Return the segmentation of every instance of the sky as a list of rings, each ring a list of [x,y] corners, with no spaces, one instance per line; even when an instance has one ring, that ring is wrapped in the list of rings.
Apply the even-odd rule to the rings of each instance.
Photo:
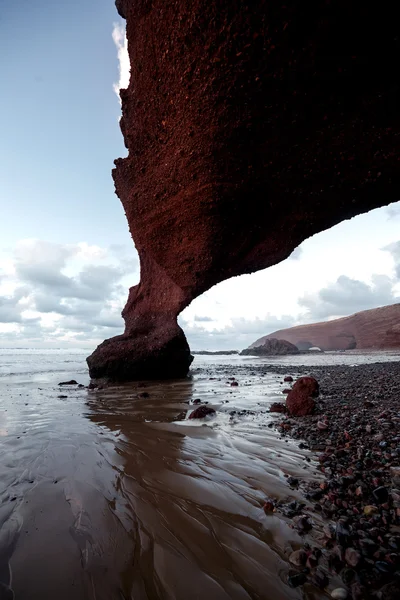
[[[129,82],[129,65],[123,22],[116,12],[113,0],[70,0],[64,3],[45,0],[0,0],[0,183],[0,347],[82,347],[90,351],[104,339],[123,332],[121,313],[129,288],[140,280],[138,259],[121,204],[115,195],[111,172],[114,159],[127,155],[119,128],[120,107],[118,90]],[[329,319],[400,301],[400,201],[340,224],[305,241],[286,261],[263,271],[222,282],[194,301],[179,318],[193,350],[242,349],[260,337],[283,327]]]

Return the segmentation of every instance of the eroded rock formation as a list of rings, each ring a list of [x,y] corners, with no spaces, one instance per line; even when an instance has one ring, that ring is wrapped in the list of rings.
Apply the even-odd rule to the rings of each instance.
[[[262,344],[254,345],[248,348],[243,350],[240,354],[246,356],[246,355],[255,356],[287,355],[290,354],[299,354],[299,350],[296,345],[282,338],[278,339],[272,337],[265,340]]]
[[[320,2],[243,0],[117,0],[117,8],[126,21],[132,79],[127,90],[121,90],[123,116],[120,125],[130,155],[117,161],[113,175],[141,261],[141,283],[131,290],[123,315],[126,323],[125,334],[101,344],[88,360],[92,377],[108,376],[114,379],[178,376],[187,372],[191,359],[185,336],[177,324],[177,315],[197,296],[224,279],[265,268],[285,259],[304,239],[347,218],[399,199],[399,136],[398,79],[392,66],[398,63],[399,37],[391,3],[359,6],[342,0]]]
[[[393,349],[400,348],[400,303],[379,308],[363,311],[350,316],[330,321],[299,326],[278,331],[263,337],[252,344],[249,348],[262,347],[270,339],[287,340],[299,347],[306,345],[305,339],[312,346],[316,346],[324,350],[375,349]]]

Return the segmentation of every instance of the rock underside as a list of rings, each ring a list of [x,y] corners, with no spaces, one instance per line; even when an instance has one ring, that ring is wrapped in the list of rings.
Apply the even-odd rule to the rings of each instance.
[[[287,340],[294,344],[301,350],[308,349],[313,346],[317,346],[323,350],[377,349],[393,349],[400,348],[400,303],[389,306],[363,311],[350,316],[330,321],[295,327],[277,331],[261,338],[251,345],[250,349],[264,345],[267,341],[272,339]]]
[[[123,315],[126,326],[124,334],[101,344],[88,359],[91,376],[118,380],[183,376],[192,361],[186,338],[177,324],[177,315],[195,298],[223,279],[265,268],[284,260],[304,239],[343,220],[399,198],[399,137],[398,80],[391,65],[397,64],[399,44],[397,25],[390,3],[380,5],[378,12],[373,4],[365,4],[362,11],[350,2],[267,2],[260,0],[178,0],[118,0],[117,9],[126,20],[131,76],[129,88],[121,91],[122,111],[121,128],[129,155],[115,162],[114,179],[140,257],[141,277],[139,285],[131,289]]]

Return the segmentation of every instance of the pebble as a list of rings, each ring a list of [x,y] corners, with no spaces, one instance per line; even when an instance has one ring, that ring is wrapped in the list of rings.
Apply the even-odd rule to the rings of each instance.
[[[306,575],[303,573],[297,573],[299,574],[292,575],[288,577],[288,583],[290,587],[295,588],[306,583],[307,579]]]
[[[298,488],[319,514],[318,521],[324,518],[323,531],[311,532],[315,543],[324,548],[322,562],[314,549],[305,543],[306,568],[303,572],[311,582],[321,588],[330,572],[322,572],[328,568],[339,578],[327,596],[338,599],[366,600],[373,597],[382,600],[400,600],[400,537],[397,533],[400,525],[400,395],[398,391],[400,363],[354,367],[333,367],[330,371],[316,366],[312,375],[321,375],[322,401],[317,401],[316,416],[291,420],[291,429],[278,428],[282,437],[291,437],[317,454],[317,468],[324,477],[322,484],[306,479],[300,480]],[[291,511],[287,502],[276,507],[292,519],[299,518],[293,524],[302,536],[305,532],[304,524],[309,522],[303,509]],[[297,552],[298,564],[290,563],[300,570],[304,568],[304,554]]]
[[[298,485],[299,481],[297,478],[290,476],[287,479],[288,484],[293,487]]]
[[[301,549],[293,552],[289,557],[289,562],[298,567],[300,567],[304,566],[307,560],[307,555],[305,551]]]
[[[216,411],[212,408],[207,406],[202,405],[197,408],[189,415],[189,419],[198,419],[203,418],[207,416],[215,415]]]
[[[350,547],[348,547],[345,552],[345,561],[352,567],[357,567],[360,562],[361,558],[360,554],[354,548]]]
[[[297,530],[302,533],[305,532],[309,531],[312,529],[312,525],[308,517],[303,515],[301,516],[296,517],[292,520],[295,522]]]
[[[331,593],[331,597],[335,599],[336,600],[345,600],[347,597],[348,599],[348,593],[346,589],[342,588],[335,588]]]
[[[314,584],[321,589],[323,589],[329,584],[329,580],[327,576],[321,569],[317,569],[317,570],[314,575],[313,580]]]
[[[373,495],[377,501],[381,504],[385,503],[387,501],[388,497],[388,491],[386,487],[382,486],[381,486],[373,490]]]
[[[364,514],[368,516],[372,515],[378,511],[377,507],[373,505],[366,505],[363,510]]]

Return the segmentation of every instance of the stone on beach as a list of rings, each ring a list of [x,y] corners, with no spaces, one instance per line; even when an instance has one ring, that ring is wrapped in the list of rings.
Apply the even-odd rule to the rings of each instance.
[[[278,402],[274,402],[276,403],[271,404],[270,408],[270,412],[273,413],[286,413],[286,408],[285,404]]]
[[[319,386],[317,381],[312,377],[302,377],[297,380],[292,389],[289,393],[286,400],[286,406],[289,413],[293,416],[304,416],[312,414],[315,408],[315,402],[314,398],[319,395]]]
[[[204,418],[208,416],[215,415],[216,413],[215,409],[212,408],[204,405],[197,407],[189,416],[189,419],[199,419]]]
[[[348,593],[346,589],[342,588],[335,588],[331,593],[331,597],[336,600],[346,600],[347,596],[348,598]]]

